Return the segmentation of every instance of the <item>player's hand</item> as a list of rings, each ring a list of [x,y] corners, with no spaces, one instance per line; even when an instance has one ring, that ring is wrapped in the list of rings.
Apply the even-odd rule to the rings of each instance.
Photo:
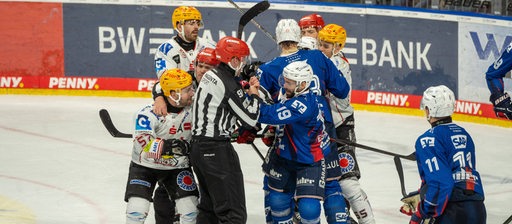
[[[251,76],[252,77],[255,76],[256,72],[256,71],[263,62],[259,61],[256,61],[249,64],[244,65],[244,66],[241,72],[241,77],[245,80],[249,80]]]
[[[512,120],[512,102],[509,95],[506,92],[504,93],[497,92],[492,94],[491,93],[490,100],[494,107],[494,111],[495,111],[497,117],[504,118],[511,120]]]
[[[240,127],[238,130],[238,136],[236,142],[239,144],[249,144],[253,143],[256,136],[257,130],[254,128],[250,128]]]
[[[410,224],[434,224],[435,222],[435,218],[425,218],[421,217],[421,215],[419,211],[416,211],[416,212],[412,214],[411,219],[409,223]]]
[[[190,144],[186,141],[179,139],[166,139],[168,140],[164,140],[164,145],[162,151],[162,158],[166,159],[167,158],[173,157],[175,155],[183,156],[187,156],[189,154],[190,150]]]
[[[154,101],[153,108],[153,112],[158,115],[161,116],[166,116],[167,114],[167,106],[165,102],[164,96],[157,96]]]
[[[409,216],[412,216],[415,211],[416,211],[416,207],[420,201],[421,200],[420,197],[419,191],[413,191],[415,192],[411,192],[406,196],[401,199],[401,200],[404,204],[401,206],[400,211],[400,212]]]
[[[269,147],[273,145],[275,138],[275,127],[271,125],[267,125],[263,131],[263,135],[261,139],[266,146],[270,146]]]

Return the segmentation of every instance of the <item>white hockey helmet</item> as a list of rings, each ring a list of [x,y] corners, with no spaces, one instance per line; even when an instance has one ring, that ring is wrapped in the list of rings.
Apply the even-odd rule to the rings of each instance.
[[[303,81],[306,83],[306,87],[304,89],[308,88],[313,78],[313,71],[312,67],[308,64],[306,60],[302,61],[296,61],[289,64],[284,68],[282,73],[282,77],[292,80],[296,81],[297,87],[298,89]]]
[[[300,41],[298,45],[299,50],[300,49],[304,49],[309,50],[318,49],[318,43],[317,39],[309,36],[302,36]]]
[[[295,20],[291,19],[281,19],[278,23],[276,27],[276,39],[278,44],[285,41],[290,41],[299,43],[300,41],[301,32],[300,28],[298,24]]]
[[[455,107],[455,96],[453,92],[449,88],[444,85],[437,86],[433,86],[428,88],[424,91],[420,106],[420,109],[425,110],[423,109],[428,109],[429,115],[428,119],[432,117],[438,118],[441,117],[446,117],[450,116],[454,113]]]

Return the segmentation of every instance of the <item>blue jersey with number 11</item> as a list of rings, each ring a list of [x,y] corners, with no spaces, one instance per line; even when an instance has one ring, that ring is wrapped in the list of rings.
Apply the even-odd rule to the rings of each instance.
[[[435,126],[427,131],[417,139],[415,146],[417,163],[420,176],[422,180],[422,189],[426,189],[420,212],[428,217],[436,217],[442,213],[449,199],[454,188],[458,188],[464,191],[473,192],[477,194],[484,195],[481,178],[476,169],[475,150],[475,146],[471,136],[467,133],[465,129],[453,123],[447,123]]]

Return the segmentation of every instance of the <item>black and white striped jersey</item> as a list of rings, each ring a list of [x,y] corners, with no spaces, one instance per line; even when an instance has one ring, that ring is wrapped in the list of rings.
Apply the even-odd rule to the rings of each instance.
[[[203,76],[196,92],[193,106],[192,135],[197,136],[216,138],[222,139],[231,137],[232,132],[234,131],[237,120],[241,121],[242,125],[254,127],[257,123],[259,112],[259,97],[249,97],[243,90],[241,85],[234,77],[235,71],[222,62],[218,67],[209,71]]]

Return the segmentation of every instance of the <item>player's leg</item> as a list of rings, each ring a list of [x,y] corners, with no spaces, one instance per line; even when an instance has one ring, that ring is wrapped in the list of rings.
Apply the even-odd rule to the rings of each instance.
[[[150,207],[150,203],[157,179],[152,172],[152,169],[141,166],[136,164],[132,162],[129,169],[129,174],[125,194],[125,201],[127,202],[126,215],[126,224],[142,224],[146,220]]]
[[[320,217],[321,211],[320,200],[324,198],[325,194],[326,165],[326,164],[324,158],[317,163],[304,165],[300,164],[296,164],[296,189],[295,194],[298,201],[298,206],[301,219],[301,223],[315,224],[320,222]]]
[[[360,173],[359,168],[355,153],[355,147],[347,145],[338,144],[338,150],[339,164],[342,172],[342,176],[339,182],[341,187],[343,196],[347,199],[350,207],[356,216],[360,224],[375,223],[373,212],[366,194],[359,184]],[[336,133],[339,138],[349,140],[353,142],[356,142],[354,127],[354,115],[347,117],[344,123],[336,128]]]
[[[292,219],[294,214],[294,202],[293,198],[295,190],[296,178],[295,171],[295,167],[290,165],[289,161],[277,156],[269,161],[267,168],[270,172],[267,173],[267,184],[269,192],[268,199],[268,203],[270,207],[270,211],[272,223],[292,223]]]
[[[170,199],[166,189],[160,184],[159,184],[157,188],[155,190],[153,200],[153,205],[155,213],[155,223],[158,224],[173,224],[175,220],[175,205],[174,200]]]
[[[197,219],[198,211],[197,207],[198,203],[198,198],[199,192],[196,184],[194,178],[191,168],[187,168],[183,169],[171,170],[171,174],[161,181],[170,194],[172,198],[176,198],[175,202],[177,211],[180,215],[180,224],[195,224]]]

